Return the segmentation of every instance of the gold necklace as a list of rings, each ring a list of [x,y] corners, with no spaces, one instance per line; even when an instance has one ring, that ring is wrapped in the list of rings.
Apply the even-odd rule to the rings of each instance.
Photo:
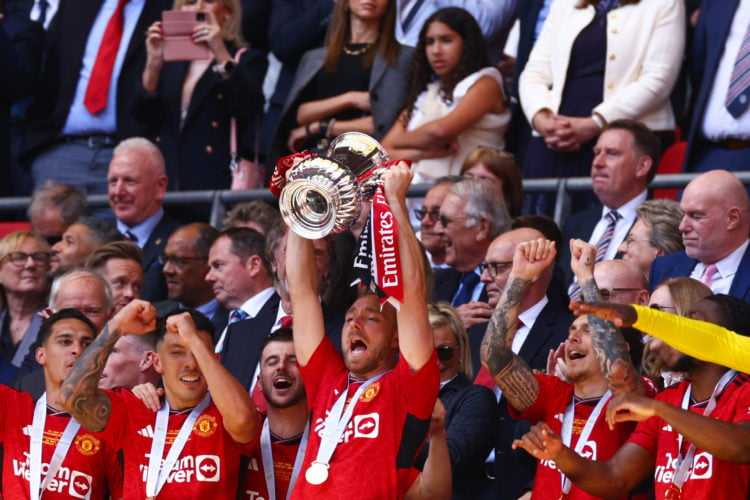
[[[342,49],[345,54],[352,56],[356,56],[364,54],[370,50],[374,45],[371,43],[367,43],[362,47],[358,49],[353,50],[346,47],[346,45],[342,46]]]

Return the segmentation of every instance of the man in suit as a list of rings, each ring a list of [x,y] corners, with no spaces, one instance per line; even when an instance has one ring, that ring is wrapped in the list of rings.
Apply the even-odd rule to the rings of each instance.
[[[700,175],[691,181],[684,190],[680,205],[684,215],[679,227],[683,236],[684,250],[657,258],[652,265],[648,282],[655,287],[667,277],[686,276],[700,280],[709,286],[713,292],[731,295],[750,302],[750,253],[748,249],[748,235],[750,231],[750,200],[743,184],[734,174],[725,170],[714,170]]]
[[[154,304],[160,317],[173,310],[192,308],[202,313],[214,323],[217,332],[223,331],[227,322],[228,312],[215,298],[212,285],[205,279],[210,269],[208,263],[209,251],[219,234],[216,229],[206,223],[192,223],[177,229],[168,239],[164,253],[160,258],[163,263],[163,273],[166,279],[168,299]]]
[[[434,301],[448,301],[456,308],[469,334],[472,358],[476,370],[479,366],[479,345],[492,309],[488,304],[484,283],[480,282],[482,271],[480,265],[484,260],[487,250],[494,238],[510,229],[510,217],[499,188],[486,179],[466,179],[452,185],[440,206],[438,220],[433,229],[445,244],[445,262],[449,267],[435,270],[434,285]]]
[[[261,345],[265,337],[270,333],[276,319],[279,306],[279,297],[274,289],[270,266],[266,257],[264,237],[256,231],[248,228],[231,228],[221,232],[211,247],[208,262],[210,269],[205,279],[212,286],[215,297],[220,305],[230,311],[228,324],[216,343],[216,352],[221,354],[221,362],[246,389],[254,390]]]
[[[742,90],[742,85],[736,90],[745,96],[744,104],[737,106],[737,102],[733,104],[730,82],[735,79],[735,65],[741,53],[745,53],[747,45],[743,46],[750,21],[750,4],[736,0],[718,2],[702,1],[693,41],[690,63],[690,77],[695,94],[691,121],[687,137],[688,145],[683,170],[690,172],[704,172],[719,167],[731,170],[743,170],[750,160],[750,113],[746,112],[747,89]]]
[[[179,226],[178,222],[166,214],[162,206],[168,181],[165,171],[164,159],[158,147],[146,139],[137,137],[124,140],[115,148],[107,177],[110,206],[117,220],[117,228],[126,238],[139,246],[143,251],[143,259],[144,281],[141,296],[144,300],[155,301],[166,299],[166,284],[158,257],[162,252],[168,238]]]
[[[601,204],[570,216],[563,228],[564,242],[577,237],[605,249],[598,250],[597,261],[615,258],[619,246],[626,237],[637,217],[636,209],[648,196],[647,186],[655,176],[658,164],[660,147],[658,138],[645,125],[633,120],[617,120],[608,124],[601,133],[594,149],[594,158],[591,169],[592,189]],[[561,263],[566,279],[566,284],[570,284],[573,278],[570,266],[570,253],[567,243],[562,249]],[[608,229],[614,219],[614,229],[610,234],[608,243],[604,246]],[[577,285],[572,285],[569,290],[571,294],[577,289]]]
[[[147,135],[147,131],[134,120],[130,109],[138,88],[134,83],[139,78],[145,63],[144,33],[149,25],[159,18],[162,11],[170,9],[171,2],[166,0],[144,0],[130,1],[119,7],[118,0],[79,0],[74,2],[62,2],[47,35],[49,41],[41,89],[29,112],[29,123],[25,143],[25,158],[32,161],[32,175],[36,187],[49,178],[74,185],[86,187],[89,193],[106,193],[107,168],[115,145],[123,138]],[[99,51],[100,46],[117,47],[114,57],[107,57]]]
[[[38,86],[43,55],[44,39],[44,31],[39,24],[31,21],[28,16],[12,8],[6,8],[0,1],[0,65],[0,165],[4,166],[0,175],[0,195],[9,196],[16,193],[12,188],[19,175],[15,168],[11,168],[12,150],[12,137],[18,125],[12,104],[22,99],[29,99]],[[28,195],[31,191],[27,189],[24,194]]]

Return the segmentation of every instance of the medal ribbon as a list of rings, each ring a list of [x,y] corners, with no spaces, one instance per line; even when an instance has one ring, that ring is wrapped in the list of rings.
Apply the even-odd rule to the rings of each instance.
[[[593,411],[589,416],[583,429],[579,437],[574,450],[576,454],[581,455],[583,448],[587,442],[595,424],[608,400],[611,398],[612,394],[610,390],[606,391],[599,400]],[[569,447],[572,439],[572,433],[575,409],[575,399],[573,398],[566,409],[563,418],[563,423],[561,436],[563,444]],[[572,485],[571,481],[561,472],[561,487],[563,495],[567,495],[570,492]]]
[[[352,416],[356,403],[366,388],[391,370],[379,374],[368,380],[362,383],[353,396],[350,403],[344,412],[344,406],[347,398],[348,390],[348,381],[347,387],[343,390],[331,409],[325,421],[318,452],[314,463],[319,463],[327,466]]]
[[[682,434],[678,434],[678,444],[676,468],[672,483],[680,491],[692,471],[693,459],[696,449],[695,444],[691,443],[684,457],[681,452],[683,438]],[[734,377],[737,372],[733,370],[728,370],[720,379],[715,386],[711,396],[703,413],[703,417],[709,417],[718,404],[716,400],[725,389]],[[689,410],[689,404],[692,386],[690,383],[685,393],[681,406],[685,410]]]
[[[186,443],[197,418],[210,403],[210,394],[207,393],[198,405],[192,409],[189,415],[183,424],[162,465],[163,452],[166,439],[170,409],[166,397],[162,407],[157,413],[154,432],[150,454],[147,475],[146,493],[148,497],[156,497],[164,485],[175,463]]]
[[[268,500],[276,500],[275,483],[275,470],[272,452],[272,448],[268,418],[266,418],[263,424],[260,440],[261,454],[268,494]],[[295,459],[290,480],[286,498],[290,497],[299,474],[306,450],[309,435],[310,423],[308,419],[303,432]]]
[[[30,474],[30,499],[38,500],[51,481],[55,476],[68,452],[73,439],[80,427],[79,423],[71,417],[60,439],[56,445],[43,482],[41,478],[43,437],[47,410],[46,391],[36,402],[33,416],[30,440],[30,464],[29,468]]]

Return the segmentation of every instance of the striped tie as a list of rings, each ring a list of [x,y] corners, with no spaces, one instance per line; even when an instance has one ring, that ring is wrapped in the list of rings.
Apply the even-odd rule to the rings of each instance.
[[[599,262],[604,259],[604,257],[610,245],[616,226],[617,220],[621,218],[620,214],[614,210],[607,213],[605,217],[607,220],[607,225],[604,233],[596,244],[597,250],[595,262]]]
[[[739,50],[731,76],[729,87],[725,103],[728,112],[736,119],[745,112],[750,102],[750,27],[748,27]]]

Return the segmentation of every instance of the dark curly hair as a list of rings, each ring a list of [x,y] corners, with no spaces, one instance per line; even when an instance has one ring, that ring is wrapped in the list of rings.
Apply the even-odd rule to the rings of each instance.
[[[456,84],[471,74],[485,67],[490,66],[485,40],[477,21],[470,13],[460,7],[448,7],[439,10],[432,14],[425,22],[420,32],[417,46],[411,64],[407,85],[406,111],[403,122],[408,123],[411,116],[416,99],[436,77],[427,59],[426,52],[426,34],[430,25],[435,22],[441,22],[457,33],[463,39],[463,47],[459,63],[451,75],[441,82],[441,93],[448,101],[452,100],[453,92]]]

